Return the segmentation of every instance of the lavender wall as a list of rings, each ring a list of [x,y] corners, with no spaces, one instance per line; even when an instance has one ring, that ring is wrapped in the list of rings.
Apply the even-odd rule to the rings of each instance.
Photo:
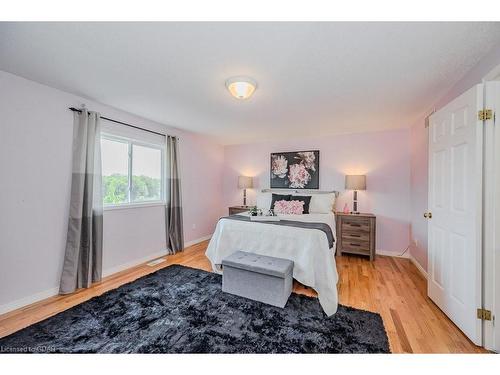
[[[86,103],[89,108],[114,118],[153,130],[166,132],[180,137],[180,151],[184,213],[184,229],[185,239],[188,243],[210,235],[221,213],[222,201],[221,197],[222,183],[223,147],[201,136],[165,126],[101,104],[4,72],[0,71],[0,192],[0,206],[2,210],[0,217],[0,286],[0,313],[34,302],[57,293],[64,251],[68,217],[71,177],[72,113],[66,108]],[[148,207],[106,210],[104,214],[104,238],[103,273],[109,274],[161,255],[165,254],[164,206],[152,206]]]
[[[242,203],[242,192],[237,189],[237,175],[255,176],[254,183],[257,187],[248,192],[250,202],[255,202],[255,190],[269,187],[270,152],[320,149],[320,189],[325,190],[335,189],[342,192],[337,204],[337,209],[341,210],[345,202],[352,203],[352,192],[344,192],[344,174],[367,174],[367,190],[359,193],[359,211],[376,213],[377,217],[377,250],[387,252],[400,253],[409,245],[410,179],[409,128],[400,130],[343,135],[335,136],[266,142],[241,145],[226,146],[224,150],[224,166],[223,195],[226,206]]]
[[[428,143],[427,130],[423,123],[410,128],[410,152],[411,156],[410,165],[410,184],[411,206],[411,235],[410,254],[426,271],[427,267],[427,222],[422,215],[427,209],[428,169]]]
[[[428,177],[427,173],[428,167],[428,133],[425,127],[425,117],[421,117],[411,128],[411,143],[410,147],[411,151],[411,183],[410,187],[411,197],[411,238],[410,255],[427,271],[427,222],[423,217],[423,213],[426,212],[428,203],[427,196]],[[483,77],[487,74],[500,63],[500,45],[497,45],[459,81],[433,106],[436,110],[440,109],[450,101],[476,84],[481,83]]]

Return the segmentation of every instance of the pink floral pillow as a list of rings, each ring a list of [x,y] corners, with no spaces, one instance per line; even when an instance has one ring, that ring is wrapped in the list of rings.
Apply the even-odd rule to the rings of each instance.
[[[277,214],[286,214],[299,215],[303,214],[304,208],[304,202],[295,200],[291,201],[279,200],[281,201],[276,201],[274,207],[274,212]]]

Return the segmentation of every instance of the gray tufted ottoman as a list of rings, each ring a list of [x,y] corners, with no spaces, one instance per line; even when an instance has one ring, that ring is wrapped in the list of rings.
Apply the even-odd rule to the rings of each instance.
[[[293,284],[292,271],[293,273],[293,261],[290,260],[238,251],[229,256],[222,261],[223,269],[222,291],[233,294],[279,307],[284,307],[291,293]]]

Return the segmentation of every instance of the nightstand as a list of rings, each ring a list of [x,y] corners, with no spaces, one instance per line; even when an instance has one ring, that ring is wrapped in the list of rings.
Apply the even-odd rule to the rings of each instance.
[[[372,262],[375,258],[376,224],[376,216],[368,213],[354,214],[347,214],[340,212],[336,212],[337,250],[341,256],[345,253],[350,254],[364,255],[369,257]]]
[[[229,215],[232,215],[248,211],[250,208],[250,206],[232,206],[230,207],[229,208]]]

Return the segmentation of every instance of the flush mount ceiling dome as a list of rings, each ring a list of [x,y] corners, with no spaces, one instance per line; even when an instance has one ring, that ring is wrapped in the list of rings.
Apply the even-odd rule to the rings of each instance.
[[[229,91],[235,98],[244,100],[250,98],[256,89],[257,87],[257,83],[253,78],[238,76],[240,77],[235,77],[229,78],[226,82],[226,86]]]

